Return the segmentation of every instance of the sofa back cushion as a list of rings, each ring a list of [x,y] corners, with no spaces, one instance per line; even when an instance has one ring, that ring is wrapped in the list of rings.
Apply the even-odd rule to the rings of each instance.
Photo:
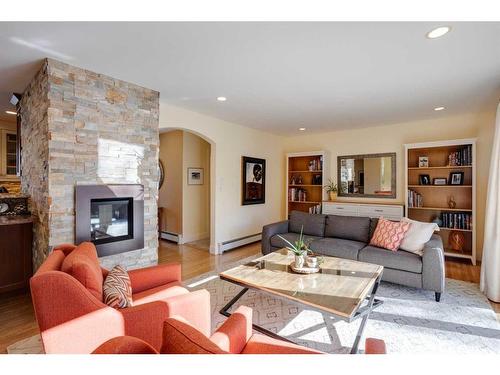
[[[378,218],[370,218],[369,238],[370,239],[372,238],[376,228],[378,224]]]
[[[369,242],[370,218],[366,217],[332,215],[328,215],[326,220],[325,237],[332,237],[368,243]]]
[[[98,258],[96,249],[93,243],[87,242],[83,242],[67,255],[62,264],[61,271],[67,273],[76,279],[93,295],[100,301],[103,302],[103,277]]]
[[[325,232],[326,215],[318,214],[310,214],[305,212],[297,211],[293,211],[290,213],[289,230],[291,232],[300,233],[303,226],[303,234],[314,236],[318,236],[323,237]]]

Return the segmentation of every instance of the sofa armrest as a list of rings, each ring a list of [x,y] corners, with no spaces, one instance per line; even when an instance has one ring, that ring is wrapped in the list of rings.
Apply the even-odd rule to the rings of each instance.
[[[136,269],[128,271],[131,283],[133,294],[137,293],[163,285],[173,282],[181,282],[181,265],[178,263],[168,263],[144,268]]]
[[[270,241],[271,237],[277,234],[283,234],[288,232],[289,228],[289,220],[282,221],[270,224],[264,226],[262,232],[262,253],[265,255],[272,252]]]
[[[445,273],[444,250],[442,239],[438,234],[433,234],[430,240],[424,245],[422,260],[423,265],[422,274],[422,285],[424,289],[431,290],[438,293],[442,293],[444,291],[445,283]]]
[[[234,354],[240,354],[252,335],[252,309],[245,306],[240,306],[219,328],[211,337],[210,340],[220,347],[224,351]]]

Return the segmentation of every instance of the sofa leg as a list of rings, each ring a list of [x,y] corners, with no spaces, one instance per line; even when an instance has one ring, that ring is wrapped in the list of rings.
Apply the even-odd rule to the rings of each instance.
[[[441,294],[440,292],[435,292],[435,298],[436,302],[440,302]]]

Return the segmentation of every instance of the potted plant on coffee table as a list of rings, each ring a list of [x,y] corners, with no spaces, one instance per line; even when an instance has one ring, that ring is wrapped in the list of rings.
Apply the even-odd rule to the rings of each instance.
[[[338,188],[337,184],[332,180],[330,178],[328,181],[328,184],[324,186],[325,189],[329,196],[329,198],[332,202],[333,201],[337,198]]]
[[[278,235],[282,240],[286,242],[289,246],[285,247],[289,250],[295,255],[295,268],[303,268],[305,260],[305,256],[307,255],[308,249],[308,245],[304,240],[303,229],[302,225],[300,234],[298,239],[292,243],[280,235]]]

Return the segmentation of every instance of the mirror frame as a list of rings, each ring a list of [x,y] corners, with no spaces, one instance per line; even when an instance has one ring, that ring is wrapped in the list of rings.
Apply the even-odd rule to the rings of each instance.
[[[396,155],[395,151],[390,153],[365,154],[338,156],[337,159],[337,179],[339,188],[338,191],[338,197],[365,198],[396,199]],[[341,184],[341,159],[356,159],[373,158],[377,157],[391,157],[391,185],[392,195],[365,194],[361,194],[343,193],[340,188]]]

